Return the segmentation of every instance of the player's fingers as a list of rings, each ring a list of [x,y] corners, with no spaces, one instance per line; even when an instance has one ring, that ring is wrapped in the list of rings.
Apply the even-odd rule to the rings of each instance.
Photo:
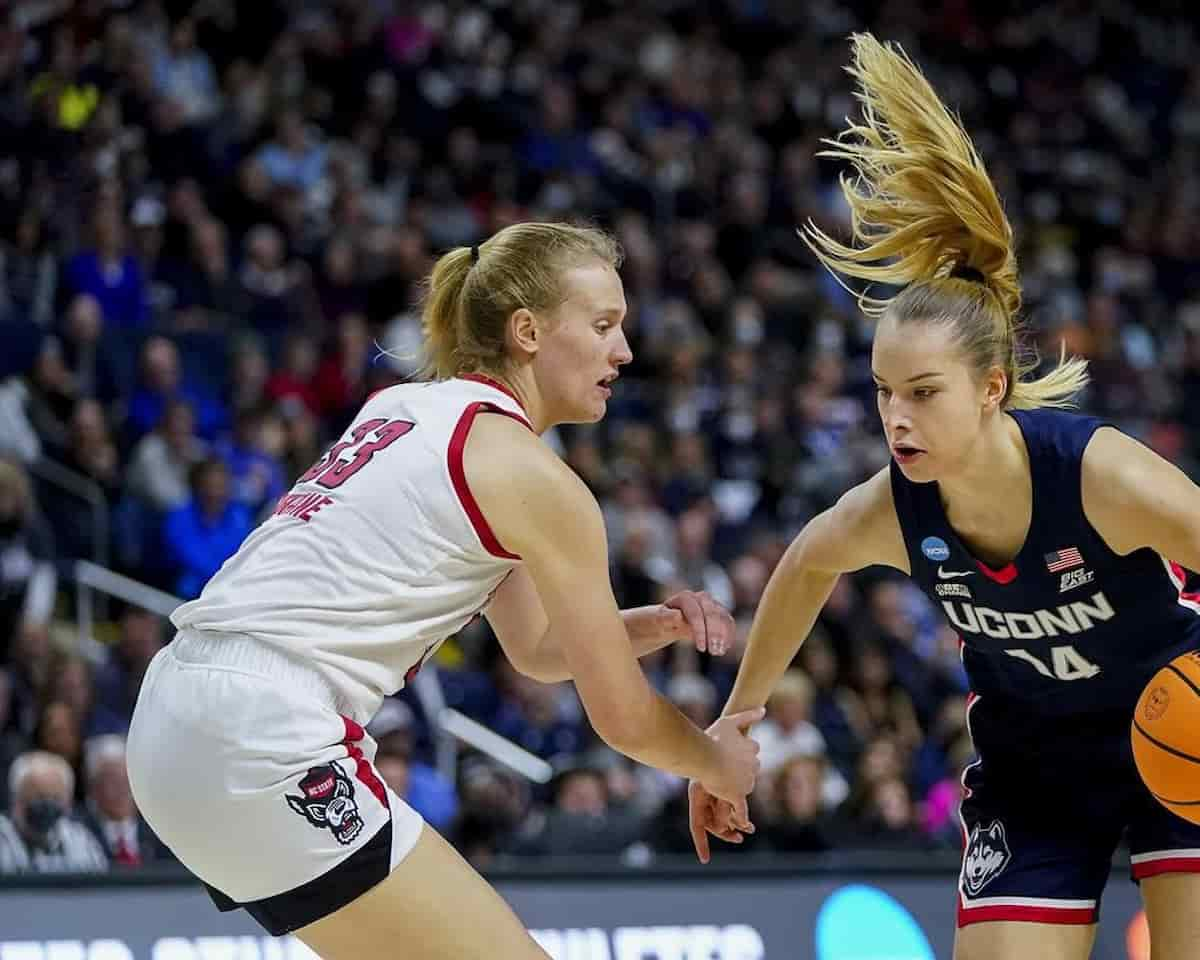
[[[702,593],[698,596],[704,612],[706,634],[709,653],[716,656],[723,656],[731,646],[735,628],[732,616],[726,609],[706,594]]]
[[[736,826],[742,824],[750,824],[747,799],[743,797],[737,802],[732,804],[733,811],[732,812],[731,822]]]
[[[727,719],[733,722],[743,733],[765,716],[765,707],[758,707],[730,715]]]
[[[755,833],[755,828],[752,822],[748,817],[748,806],[745,816],[741,815],[735,805],[725,801],[720,801],[718,814],[716,820],[721,824],[723,829],[736,831],[740,833]]]
[[[689,811],[689,824],[691,836],[699,861],[705,865],[710,861],[710,851],[706,828],[702,820],[704,809],[693,802]]]
[[[680,610],[687,622],[693,643],[698,651],[704,652],[708,651],[708,639],[704,611],[695,594],[689,591],[685,591],[671,598],[669,602],[673,608]]]

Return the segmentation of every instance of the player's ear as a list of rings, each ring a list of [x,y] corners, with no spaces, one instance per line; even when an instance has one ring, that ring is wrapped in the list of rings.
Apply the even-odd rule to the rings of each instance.
[[[514,311],[510,316],[506,332],[506,336],[510,349],[521,355],[532,357],[538,351],[539,330],[536,318],[532,312],[526,308],[522,307]]]
[[[999,408],[1003,403],[1008,391],[1008,376],[1002,367],[994,365],[988,369],[983,379],[983,398],[985,410],[990,412]]]

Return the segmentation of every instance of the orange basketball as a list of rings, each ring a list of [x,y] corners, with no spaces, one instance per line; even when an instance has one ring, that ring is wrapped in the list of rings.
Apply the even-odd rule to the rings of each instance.
[[[1158,671],[1145,688],[1137,703],[1131,728],[1133,754],[1140,776],[1150,791],[1165,807],[1184,819],[1200,824],[1200,653],[1192,652],[1181,656]]]

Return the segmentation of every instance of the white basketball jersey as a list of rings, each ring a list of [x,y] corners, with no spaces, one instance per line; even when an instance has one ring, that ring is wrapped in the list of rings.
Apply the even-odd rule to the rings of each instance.
[[[200,597],[179,607],[171,618],[176,627],[249,634],[312,663],[369,718],[383,697],[399,689],[442,642],[478,614],[520,558],[504,549],[490,529],[466,483],[462,457],[470,427],[478,413],[500,413],[529,425],[516,398],[498,384],[483,377],[465,377],[433,383],[400,384],[378,392],[365,403],[347,433],[304,475],[204,588]]]

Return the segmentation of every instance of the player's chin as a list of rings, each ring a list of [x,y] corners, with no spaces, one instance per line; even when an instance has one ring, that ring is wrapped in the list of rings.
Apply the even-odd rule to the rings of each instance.
[[[592,423],[600,421],[607,414],[608,401],[611,395],[611,390],[602,387],[598,387],[590,393],[585,402],[580,404],[579,415],[575,422]]]
[[[927,482],[937,479],[935,462],[931,460],[930,455],[925,451],[916,456],[909,458],[892,457],[901,472],[909,481],[919,483]]]

